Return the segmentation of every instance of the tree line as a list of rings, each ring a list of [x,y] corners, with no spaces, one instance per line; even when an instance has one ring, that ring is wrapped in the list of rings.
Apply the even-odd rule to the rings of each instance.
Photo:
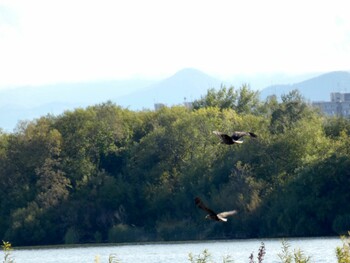
[[[306,236],[319,236],[345,234],[350,228],[350,120],[338,117],[326,117],[309,105],[296,90],[277,98],[273,96],[261,101],[258,93],[244,85],[238,89],[222,86],[219,90],[209,89],[205,95],[195,101],[191,109],[182,106],[164,107],[155,111],[147,110],[133,111],[109,102],[65,112],[57,116],[49,115],[30,121],[20,122],[12,133],[0,132],[0,234],[3,240],[9,240],[14,246],[74,243],[154,241]],[[196,208],[193,199],[198,195],[217,212],[236,208],[239,213],[225,224],[206,221],[203,212]],[[235,130],[253,131],[259,138],[246,138],[243,144],[230,146],[219,144],[218,138],[211,133],[214,129],[229,133]]]

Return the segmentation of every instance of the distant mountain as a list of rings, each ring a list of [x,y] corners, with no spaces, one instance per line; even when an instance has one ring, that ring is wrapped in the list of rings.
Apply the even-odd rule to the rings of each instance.
[[[62,113],[66,110],[70,110],[81,107],[84,107],[108,101],[130,93],[148,86],[157,81],[153,80],[135,79],[126,80],[101,81],[85,83],[63,83],[50,85],[34,86],[22,86],[14,88],[0,90],[0,127],[6,131],[12,131],[19,120],[31,120],[49,114],[57,115]]]
[[[78,106],[79,107],[89,105],[121,96],[123,96],[143,88],[156,82],[155,80],[133,79],[126,80],[100,81],[84,83],[61,83],[49,85],[35,86],[21,86],[16,88],[0,90],[0,106],[11,105],[31,107],[36,107],[50,103],[65,103]]]
[[[245,76],[236,76],[229,81],[222,81],[196,69],[189,68],[181,70],[168,78],[158,81],[137,79],[93,82],[89,83],[70,83],[31,87],[21,87],[0,90],[0,127],[6,131],[12,131],[19,120],[29,120],[50,114],[57,115],[62,113],[66,110],[72,110],[79,107],[85,107],[108,101],[109,100],[117,104],[132,110],[154,109],[154,103],[162,103],[169,106],[193,101],[206,94],[208,88],[219,88],[221,84],[229,86],[233,83],[237,89],[244,83],[274,83],[281,81],[280,83],[288,83],[285,75],[259,75],[248,77],[244,82]],[[261,98],[265,99],[269,95],[275,94],[279,97],[294,89],[299,89],[304,97],[312,101],[321,100],[329,100],[330,93],[336,91],[345,92],[350,86],[350,73],[343,71],[324,74],[295,84],[285,85],[273,85],[261,90]],[[300,75],[293,78],[299,80],[306,77]],[[291,76],[287,79],[292,80]]]
[[[312,73],[294,74],[290,74],[279,72],[273,72],[271,73],[261,73],[241,74],[237,74],[233,75],[228,79],[225,82],[229,83],[235,87],[239,88],[244,84],[248,84],[252,90],[261,90],[269,86],[286,84],[297,83],[307,80],[320,75],[322,73],[315,73],[317,72]]]
[[[328,73],[297,83],[288,85],[273,85],[261,90],[260,95],[263,100],[268,96],[275,95],[279,98],[284,94],[286,94],[295,89],[298,89],[305,98],[310,101],[330,101],[330,92],[350,92],[350,72],[346,71],[337,71]]]
[[[0,127],[6,131],[12,131],[19,120],[31,120],[49,114],[57,115],[62,113],[66,110],[72,110],[76,108],[89,106],[108,101],[109,100],[121,106],[129,108],[133,110],[150,109],[154,109],[154,103],[162,103],[168,105],[181,104],[185,101],[191,101],[206,93],[207,89],[219,87],[222,82],[196,69],[183,69],[172,76],[161,81],[136,79],[115,81],[104,81],[88,83],[72,83],[49,85],[34,87],[19,87],[10,89],[0,90]]]
[[[187,68],[177,72],[177,73],[170,77],[152,85],[142,90],[137,91],[125,96],[116,99],[116,103],[120,105],[127,106],[131,109],[139,110],[145,108],[154,109],[154,103],[162,103],[169,106],[172,105],[181,104],[185,101],[192,101],[199,98],[206,93],[209,88],[217,88],[221,86],[222,81],[210,76],[205,73],[195,69]]]

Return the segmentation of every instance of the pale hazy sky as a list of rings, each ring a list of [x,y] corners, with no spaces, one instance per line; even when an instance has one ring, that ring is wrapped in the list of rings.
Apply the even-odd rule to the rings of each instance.
[[[301,73],[340,70],[350,70],[350,24],[349,5],[347,0],[327,0],[323,1],[309,0],[209,0],[90,0],[0,0],[0,87],[4,88],[10,85],[33,85],[50,83],[128,78],[137,76],[151,78],[168,76],[185,67],[193,67],[215,76],[226,77],[236,74],[249,74],[270,72]]]

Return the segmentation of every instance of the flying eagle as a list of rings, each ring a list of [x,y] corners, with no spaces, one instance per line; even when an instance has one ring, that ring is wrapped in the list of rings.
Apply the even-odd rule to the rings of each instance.
[[[216,213],[212,210],[210,208],[206,207],[202,201],[199,197],[196,197],[195,200],[195,204],[200,208],[207,212],[206,219],[210,219],[216,221],[226,222],[227,220],[227,218],[225,217],[231,216],[237,213],[237,210],[228,211],[226,212]]]
[[[221,132],[217,131],[213,131],[214,135],[215,133],[222,141],[220,142],[224,144],[231,145],[236,143],[240,144],[244,142],[241,140],[240,140],[243,136],[247,136],[256,137],[258,136],[252,132],[238,131],[236,131],[230,136]]]

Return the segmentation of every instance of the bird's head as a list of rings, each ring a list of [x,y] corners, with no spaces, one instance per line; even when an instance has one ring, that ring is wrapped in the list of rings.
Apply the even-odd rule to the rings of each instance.
[[[209,214],[205,216],[205,219],[210,220],[216,220],[215,216]]]

